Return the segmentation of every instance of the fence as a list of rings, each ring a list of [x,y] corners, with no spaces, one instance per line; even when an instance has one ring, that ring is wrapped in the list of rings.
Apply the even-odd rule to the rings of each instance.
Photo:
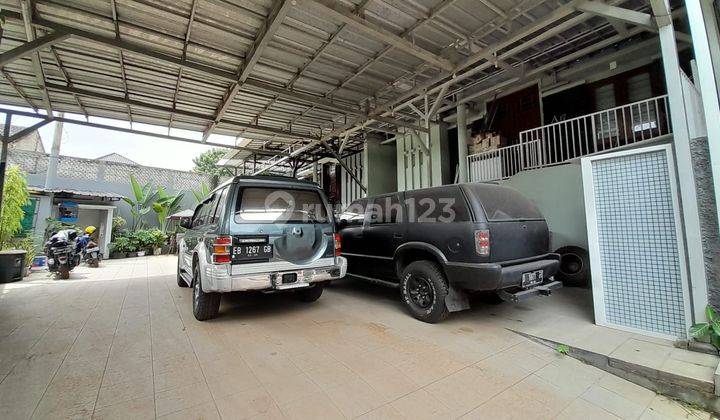
[[[491,181],[508,178],[522,171],[560,164],[572,159],[618,148],[631,144],[664,136],[672,133],[670,121],[668,97],[666,95],[657,97],[524,131],[520,133],[520,140],[518,144],[474,155],[468,156],[469,180],[474,181]]]
[[[212,176],[189,172],[104,161],[64,156],[59,156],[58,161],[58,182],[67,179],[94,186],[91,191],[102,191],[113,192],[117,189],[107,184],[129,184],[130,175],[134,175],[141,184],[149,182],[157,186],[162,186],[169,191],[189,191],[193,189],[197,190],[203,181],[207,186],[212,184]],[[48,168],[49,155],[32,151],[16,150],[10,150],[8,156],[8,164],[16,165],[29,175],[42,175],[43,181]]]

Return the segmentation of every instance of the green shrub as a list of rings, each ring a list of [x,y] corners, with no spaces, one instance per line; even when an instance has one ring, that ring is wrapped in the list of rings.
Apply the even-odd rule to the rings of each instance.
[[[13,237],[21,231],[24,214],[23,207],[29,202],[29,196],[27,188],[26,175],[16,166],[10,166],[6,171],[6,176],[3,187],[3,201],[0,210],[0,250],[8,248]]]
[[[126,237],[130,245],[134,249],[131,251],[127,251],[125,252],[148,251],[160,247],[165,243],[167,236],[158,229],[139,230],[134,232],[129,232]]]
[[[125,219],[120,216],[115,216],[112,220],[112,229],[111,238],[113,239],[121,235],[122,232],[127,223]]]
[[[117,236],[114,240],[110,245],[111,252],[121,252],[119,253],[134,252],[130,250],[130,242],[128,238],[124,236]]]
[[[37,254],[37,250],[34,241],[33,237],[24,237],[20,238],[13,238],[8,242],[9,248],[13,249],[17,249],[26,251],[25,260],[26,267],[30,267],[34,258]]]
[[[704,340],[708,341],[717,348],[720,349],[720,317],[715,310],[710,305],[706,305],[706,315],[708,322],[704,323],[700,323],[692,325],[689,332],[691,337],[701,340]]]
[[[43,242],[47,241],[53,233],[56,233],[61,230],[73,229],[79,232],[81,229],[76,225],[71,223],[63,222],[53,218],[47,218],[46,221],[47,224],[45,229]]]
[[[149,232],[149,244],[151,248],[157,248],[161,247],[165,243],[167,239],[167,235],[162,232],[161,230],[157,229],[150,229]]]

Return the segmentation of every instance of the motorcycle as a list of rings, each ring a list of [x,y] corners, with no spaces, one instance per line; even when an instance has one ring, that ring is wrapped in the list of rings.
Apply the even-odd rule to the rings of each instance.
[[[76,231],[71,229],[61,230],[51,236],[49,240],[45,243],[45,250],[48,260],[48,270],[52,273],[58,273],[61,279],[68,279],[70,271],[75,267],[80,264],[80,256],[78,252],[78,235]]]
[[[99,267],[99,264],[102,258],[98,244],[90,237],[92,236],[86,234],[81,237],[78,241],[81,255],[82,255],[82,260],[90,267],[95,268]]]

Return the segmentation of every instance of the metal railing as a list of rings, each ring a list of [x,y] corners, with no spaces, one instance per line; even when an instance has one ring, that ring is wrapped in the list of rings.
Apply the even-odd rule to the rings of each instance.
[[[607,151],[639,142],[664,136],[672,133],[669,111],[668,97],[665,95],[645,100],[520,132],[519,144],[468,156],[469,180],[474,182],[493,181],[508,178],[524,170],[540,168],[560,164],[579,157]]]
[[[523,145],[519,144],[509,146],[481,153],[468,156],[469,181],[493,181],[508,178],[529,167],[534,167],[539,164],[540,154],[538,148],[541,142],[537,141],[533,141]]]

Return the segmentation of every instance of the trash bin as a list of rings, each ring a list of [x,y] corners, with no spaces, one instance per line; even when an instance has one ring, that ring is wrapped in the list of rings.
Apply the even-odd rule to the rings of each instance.
[[[22,280],[24,271],[26,251],[22,250],[11,250],[7,251],[0,251],[0,283],[8,283]]]

